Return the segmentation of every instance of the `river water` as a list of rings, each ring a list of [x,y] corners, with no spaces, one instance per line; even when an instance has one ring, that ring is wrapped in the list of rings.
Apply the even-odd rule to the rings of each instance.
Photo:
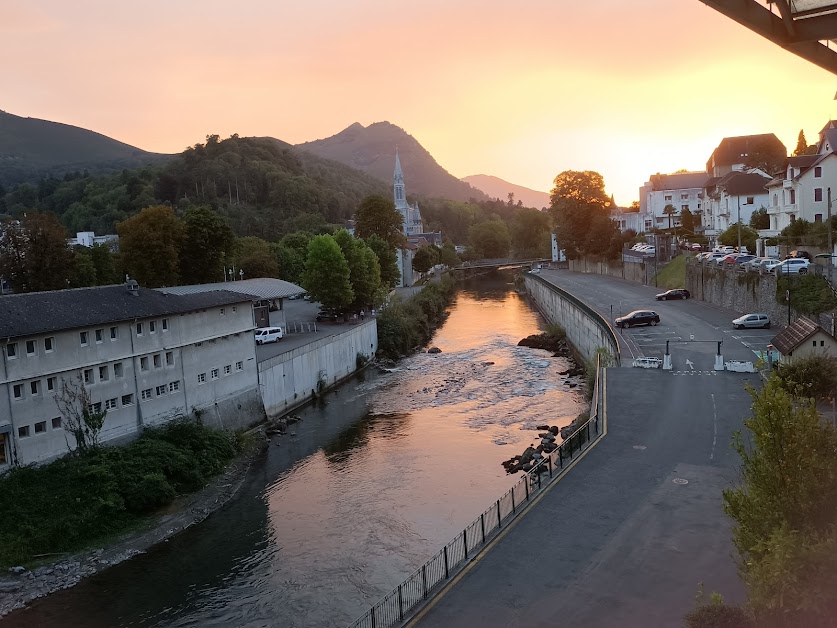
[[[432,342],[442,354],[418,354],[402,361],[393,373],[366,372],[298,413],[303,421],[292,426],[293,434],[277,438],[251,468],[239,498],[200,524],[143,554],[1,620],[2,626],[40,627],[347,626],[451,539],[512,485],[516,478],[508,476],[500,463],[536,441],[536,424],[567,425],[584,407],[579,388],[569,390],[558,373],[569,365],[544,351],[516,347],[518,340],[545,327],[539,315],[513,291],[506,275],[466,283]]]

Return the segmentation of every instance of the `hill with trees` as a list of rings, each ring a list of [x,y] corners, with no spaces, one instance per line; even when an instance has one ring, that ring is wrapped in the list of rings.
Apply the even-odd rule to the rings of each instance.
[[[542,209],[550,206],[550,197],[548,193],[535,190],[511,183],[495,176],[479,174],[461,178],[463,181],[480,190],[491,198],[505,201],[510,199],[515,203],[519,201],[524,207]]]
[[[118,172],[126,168],[130,169],[152,164],[160,164],[170,159],[169,155],[148,152],[86,129],[70,125],[33,118],[27,118],[0,111],[0,184],[6,187],[26,181],[32,182],[50,176],[62,176],[68,172],[87,170],[91,175]]]
[[[447,172],[418,141],[399,127],[387,122],[378,122],[365,127],[356,122],[334,136],[297,145],[298,148],[323,158],[334,160],[371,175],[391,185],[393,175],[396,147],[398,151],[404,173],[408,191],[412,194],[428,197],[443,198],[457,201],[486,200],[486,195]]]

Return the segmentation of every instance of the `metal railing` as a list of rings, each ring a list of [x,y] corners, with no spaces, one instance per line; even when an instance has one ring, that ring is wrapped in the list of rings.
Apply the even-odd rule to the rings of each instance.
[[[603,426],[600,397],[600,378],[603,371],[598,357],[589,419],[577,429],[553,451],[540,458],[532,469],[524,474],[505,494],[493,503],[438,552],[353,623],[349,628],[388,628],[400,624],[410,617],[411,612],[427,600],[465,564],[515,517],[518,512],[554,480],[560,477],[575,457],[590,446],[601,435]]]
[[[303,333],[318,332],[318,325],[316,321],[292,321],[287,323],[284,330],[286,334]]]

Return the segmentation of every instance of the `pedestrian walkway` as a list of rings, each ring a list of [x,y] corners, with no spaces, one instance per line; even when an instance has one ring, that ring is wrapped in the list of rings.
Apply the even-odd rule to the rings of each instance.
[[[548,489],[532,509],[512,525],[410,624],[423,627],[480,626],[582,626],[586,628],[680,626],[683,615],[691,609],[700,583],[709,591],[718,591],[733,604],[744,600],[734,561],[730,522],[722,512],[721,492],[736,477],[737,459],[729,444],[751,402],[743,387],[749,376],[734,373],[726,377],[660,377],[652,370],[608,368],[605,382],[607,434],[566,477]]]

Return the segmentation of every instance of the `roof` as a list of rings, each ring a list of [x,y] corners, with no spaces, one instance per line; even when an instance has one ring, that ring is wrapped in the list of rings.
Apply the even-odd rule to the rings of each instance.
[[[819,331],[824,331],[818,324],[805,317],[800,317],[771,340],[771,344],[783,355],[787,355]]]
[[[703,188],[708,177],[707,172],[689,172],[685,173],[663,174],[651,175],[650,180],[653,191],[699,188]]]
[[[714,166],[730,166],[735,164],[746,163],[748,156],[755,150],[771,144],[783,151],[786,156],[786,148],[774,133],[723,138],[718,147],[714,150],[707,163],[707,171],[711,172]]]
[[[188,295],[220,290],[224,290],[247,296],[251,300],[284,298],[305,293],[305,289],[293,283],[273,278],[255,278],[238,281],[232,281],[161,288],[157,291],[175,295]]]
[[[789,157],[788,160],[788,164],[793,167],[801,170],[805,170],[816,162],[820,156],[819,154],[812,154],[810,155],[804,155]]]
[[[740,196],[760,194],[766,194],[765,186],[771,181],[771,179],[755,173],[731,172],[716,183],[720,187],[724,187],[727,193],[732,196]]]
[[[218,291],[186,296],[166,294],[152,289],[138,288],[136,297],[123,285],[114,285],[54,291],[17,294],[0,296],[0,338],[14,338],[64,330],[104,325],[131,320],[185,313],[207,308],[246,302],[242,295],[226,291]]]

